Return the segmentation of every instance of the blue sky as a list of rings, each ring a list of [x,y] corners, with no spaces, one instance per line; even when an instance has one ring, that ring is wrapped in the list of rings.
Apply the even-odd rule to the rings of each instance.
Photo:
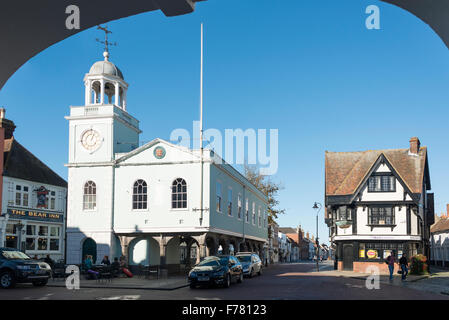
[[[279,171],[273,179],[285,186],[280,195],[281,206],[288,212],[279,218],[280,226],[296,226],[299,222],[308,231],[315,234],[315,213],[312,207],[314,201],[324,202],[324,151],[351,151],[388,148],[407,148],[409,137],[416,136],[429,148],[430,171],[437,212],[443,211],[448,199],[449,183],[447,129],[449,114],[449,51],[437,36],[426,24],[402,9],[377,1],[332,0],[308,1],[229,0],[225,1],[210,0],[198,4],[194,14],[168,18],[160,12],[151,12],[108,23],[113,33],[111,39],[120,45],[111,49],[111,61],[120,67],[130,85],[128,93],[128,111],[141,121],[141,141],[149,141],[156,137],[167,139],[174,128],[185,128],[191,131],[193,120],[198,120],[199,88],[199,33],[201,21],[205,26],[205,128],[254,128],[279,129]],[[67,177],[66,163],[68,155],[68,123],[63,117],[69,113],[69,105],[82,105],[84,101],[83,77],[95,61],[102,59],[102,48],[94,39],[103,37],[95,27],[53,46],[32,59],[11,78],[0,92],[0,105],[7,107],[7,117],[17,123],[15,138],[63,177]],[[366,30],[365,25],[365,8],[372,4],[379,5],[381,12],[381,30]],[[328,232],[320,211],[320,239],[328,241]]]

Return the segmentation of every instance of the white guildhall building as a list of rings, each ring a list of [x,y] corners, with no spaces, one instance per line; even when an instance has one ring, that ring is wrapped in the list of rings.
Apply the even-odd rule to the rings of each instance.
[[[130,265],[158,265],[171,271],[179,270],[180,265],[194,263],[202,257],[217,253],[219,249],[225,254],[245,250],[256,251],[263,259],[266,248],[268,223],[267,214],[267,197],[231,166],[225,163],[210,150],[205,149],[202,162],[199,150],[192,150],[157,139],[139,147],[139,121],[128,113],[127,96],[128,85],[125,81],[122,73],[109,59],[109,54],[105,52],[105,59],[94,64],[84,78],[85,88],[85,106],[72,106],[66,118],[69,122],[68,198],[67,229],[67,263],[80,264],[87,254],[92,254],[98,264],[106,254],[111,260],[124,254]],[[201,179],[203,182],[203,193],[201,198]]]

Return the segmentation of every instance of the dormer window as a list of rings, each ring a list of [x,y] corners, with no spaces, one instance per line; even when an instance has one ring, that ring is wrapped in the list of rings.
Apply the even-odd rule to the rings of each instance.
[[[392,175],[375,175],[371,177],[370,176],[368,183],[368,192],[395,192],[395,177]]]

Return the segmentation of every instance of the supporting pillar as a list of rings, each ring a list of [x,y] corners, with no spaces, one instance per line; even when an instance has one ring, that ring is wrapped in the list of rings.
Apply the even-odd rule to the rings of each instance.
[[[193,242],[193,240],[191,239],[189,239],[186,244],[186,268],[190,268],[191,264],[191,250]]]
[[[105,84],[104,79],[101,79],[100,83],[101,87],[100,92],[100,104],[102,104],[103,106],[104,102]]]
[[[115,84],[115,104],[116,106],[120,106],[119,103],[119,85],[117,81]]]

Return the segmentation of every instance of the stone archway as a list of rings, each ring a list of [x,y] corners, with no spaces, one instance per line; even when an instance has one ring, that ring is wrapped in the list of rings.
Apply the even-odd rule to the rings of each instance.
[[[129,242],[128,251],[128,265],[138,265],[140,264],[148,266],[151,265],[158,265],[160,260],[160,252],[158,242],[154,238],[150,237],[139,237],[134,239]]]

